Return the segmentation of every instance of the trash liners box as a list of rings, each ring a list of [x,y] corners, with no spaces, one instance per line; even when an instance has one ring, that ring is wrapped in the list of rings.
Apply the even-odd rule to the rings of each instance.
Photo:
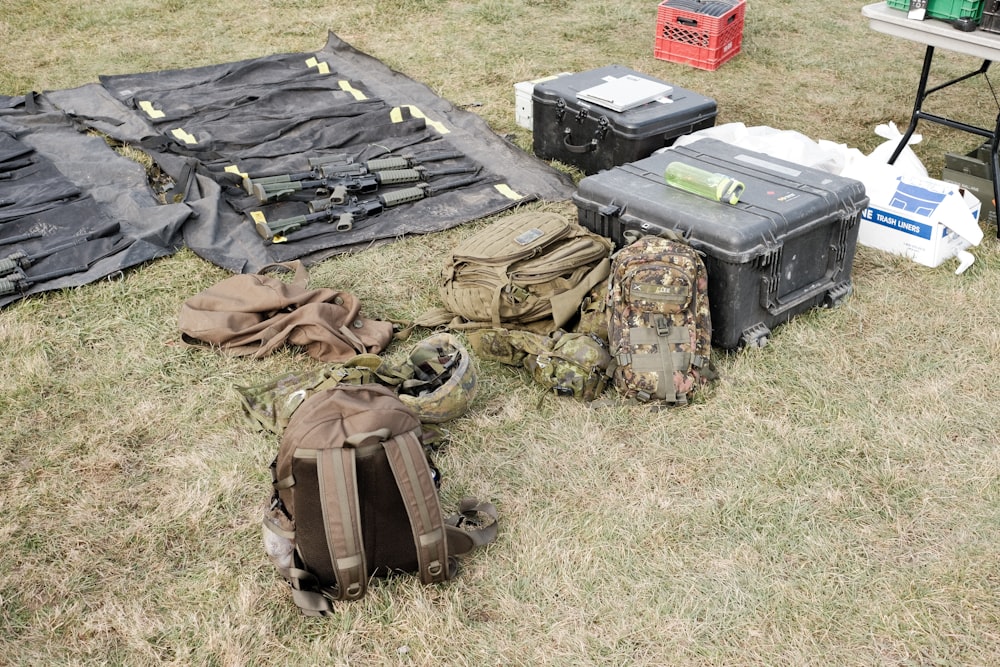
[[[581,225],[611,239],[618,248],[639,237],[673,230],[687,237],[692,246],[703,252],[709,280],[709,293],[713,330],[713,345],[725,349],[765,345],[774,327],[813,307],[838,305],[851,291],[851,271],[857,243],[860,214],[869,204],[863,183],[740,148],[715,139],[701,138],[687,145],[670,148],[652,156],[582,179],[573,197]],[[746,185],[737,204],[723,203],[667,185],[663,174],[668,164],[676,161],[733,178]]]
[[[559,161],[579,168],[587,175],[647,157],[660,148],[671,145],[677,137],[715,125],[718,104],[713,99],[640,73],[620,65],[610,65],[596,69],[537,83],[532,90],[533,150],[539,158]],[[632,100],[612,99],[605,101],[582,99],[577,95],[606,84],[616,86],[625,97],[634,92]],[[651,100],[644,101],[643,92],[656,90],[657,83],[667,91]]]

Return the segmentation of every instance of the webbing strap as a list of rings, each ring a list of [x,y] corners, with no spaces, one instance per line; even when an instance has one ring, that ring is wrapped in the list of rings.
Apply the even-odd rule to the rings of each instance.
[[[449,577],[447,541],[437,493],[423,449],[415,434],[407,432],[384,442],[383,445],[409,518],[418,559],[421,581],[426,584],[444,581]]]
[[[333,607],[330,599],[316,590],[316,578],[307,571],[296,568],[290,568],[287,572],[286,577],[291,587],[293,601],[303,614],[307,616],[325,616],[332,613]]]
[[[500,285],[496,286],[493,292],[492,299],[490,306],[491,322],[494,327],[500,327],[501,325],[500,302],[502,294],[507,285]]]
[[[319,449],[317,456],[317,472],[325,531],[331,562],[338,584],[340,599],[357,599],[365,594],[367,582],[367,569],[361,533],[361,522],[358,498],[354,449]]]
[[[280,537],[294,542],[295,538],[295,530],[285,530],[281,528],[276,524],[265,517],[262,523],[265,529]]]
[[[626,362],[618,358],[619,364],[630,363],[633,371],[658,373],[656,398],[664,400],[679,401],[674,382],[673,375],[675,371],[687,373],[691,365],[692,355],[689,350],[676,350],[675,345],[686,345],[690,343],[690,332],[688,326],[660,326],[659,329],[651,327],[634,327],[629,330],[629,339],[632,345],[656,345],[656,352],[632,353]]]

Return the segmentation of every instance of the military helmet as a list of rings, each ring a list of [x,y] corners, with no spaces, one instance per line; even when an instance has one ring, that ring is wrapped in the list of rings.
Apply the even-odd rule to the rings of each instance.
[[[460,416],[466,412],[477,391],[477,376],[471,356],[452,334],[442,332],[434,334],[415,345],[404,365],[412,369],[412,378],[405,380],[398,389],[399,399],[417,412],[421,422],[435,424],[449,421]]]

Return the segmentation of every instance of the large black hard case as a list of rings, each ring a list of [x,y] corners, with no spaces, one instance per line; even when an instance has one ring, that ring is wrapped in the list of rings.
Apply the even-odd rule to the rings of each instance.
[[[620,65],[610,65],[585,72],[563,76],[535,84],[532,95],[533,151],[539,158],[559,161],[577,167],[586,174],[594,174],[612,167],[645,158],[660,148],[671,145],[676,138],[700,129],[714,126],[717,114],[716,100],[686,89],[675,86],[663,100],[649,102],[621,112],[590,102],[578,100],[577,94],[611,79],[630,75],[660,83],[664,82]]]
[[[643,235],[656,235],[672,229],[688,238],[691,245],[704,253],[708,275],[714,346],[727,349],[766,344],[772,328],[815,306],[835,306],[849,293],[861,211],[869,204],[862,182],[741,149],[716,139],[706,138],[582,179],[574,196],[581,225],[612,239],[617,248]],[[736,206],[716,201],[666,185],[664,174],[666,166],[677,160],[710,172],[722,173],[743,182],[747,186]]]

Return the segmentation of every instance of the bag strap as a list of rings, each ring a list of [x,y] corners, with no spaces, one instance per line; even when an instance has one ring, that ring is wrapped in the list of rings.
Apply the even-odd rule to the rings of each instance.
[[[474,498],[465,498],[460,503],[458,513],[445,518],[445,528],[448,540],[449,553],[453,556],[460,556],[466,554],[474,549],[494,541],[498,533],[498,513],[496,507],[490,503],[481,502]],[[484,515],[489,520],[487,524],[481,523]]]
[[[336,592],[321,587],[317,578],[310,572],[294,565],[299,564],[298,555],[293,554],[293,564],[287,567],[283,567],[275,563],[280,575],[286,580],[292,591],[292,599],[303,615],[310,616],[327,616],[332,615],[334,610],[331,599],[336,597]],[[287,530],[281,528],[266,517],[261,521],[265,529],[286,540],[295,542],[295,529]],[[279,502],[275,493],[275,502]],[[272,477],[274,476],[272,465]]]
[[[357,488],[355,453],[354,448],[319,449],[316,461],[322,512],[331,565],[335,574],[338,586],[338,599],[347,600],[357,599],[365,595],[367,584],[367,568],[361,532],[361,522]]]
[[[564,292],[550,296],[550,301],[552,309],[552,315],[556,328],[562,328],[577,314],[584,299],[591,290],[610,276],[611,262],[609,258],[604,258],[593,267],[581,280],[576,286]]]
[[[397,435],[382,443],[409,518],[418,560],[419,571],[422,583],[427,584],[445,581],[451,574],[448,557],[448,546],[436,488],[434,484],[423,448],[417,436],[412,431]]]
[[[270,263],[260,268],[256,273],[259,275],[263,275],[275,269],[279,269],[295,273],[291,283],[306,290],[308,286],[309,275],[307,269],[301,260],[294,260],[287,262],[280,262]]]

